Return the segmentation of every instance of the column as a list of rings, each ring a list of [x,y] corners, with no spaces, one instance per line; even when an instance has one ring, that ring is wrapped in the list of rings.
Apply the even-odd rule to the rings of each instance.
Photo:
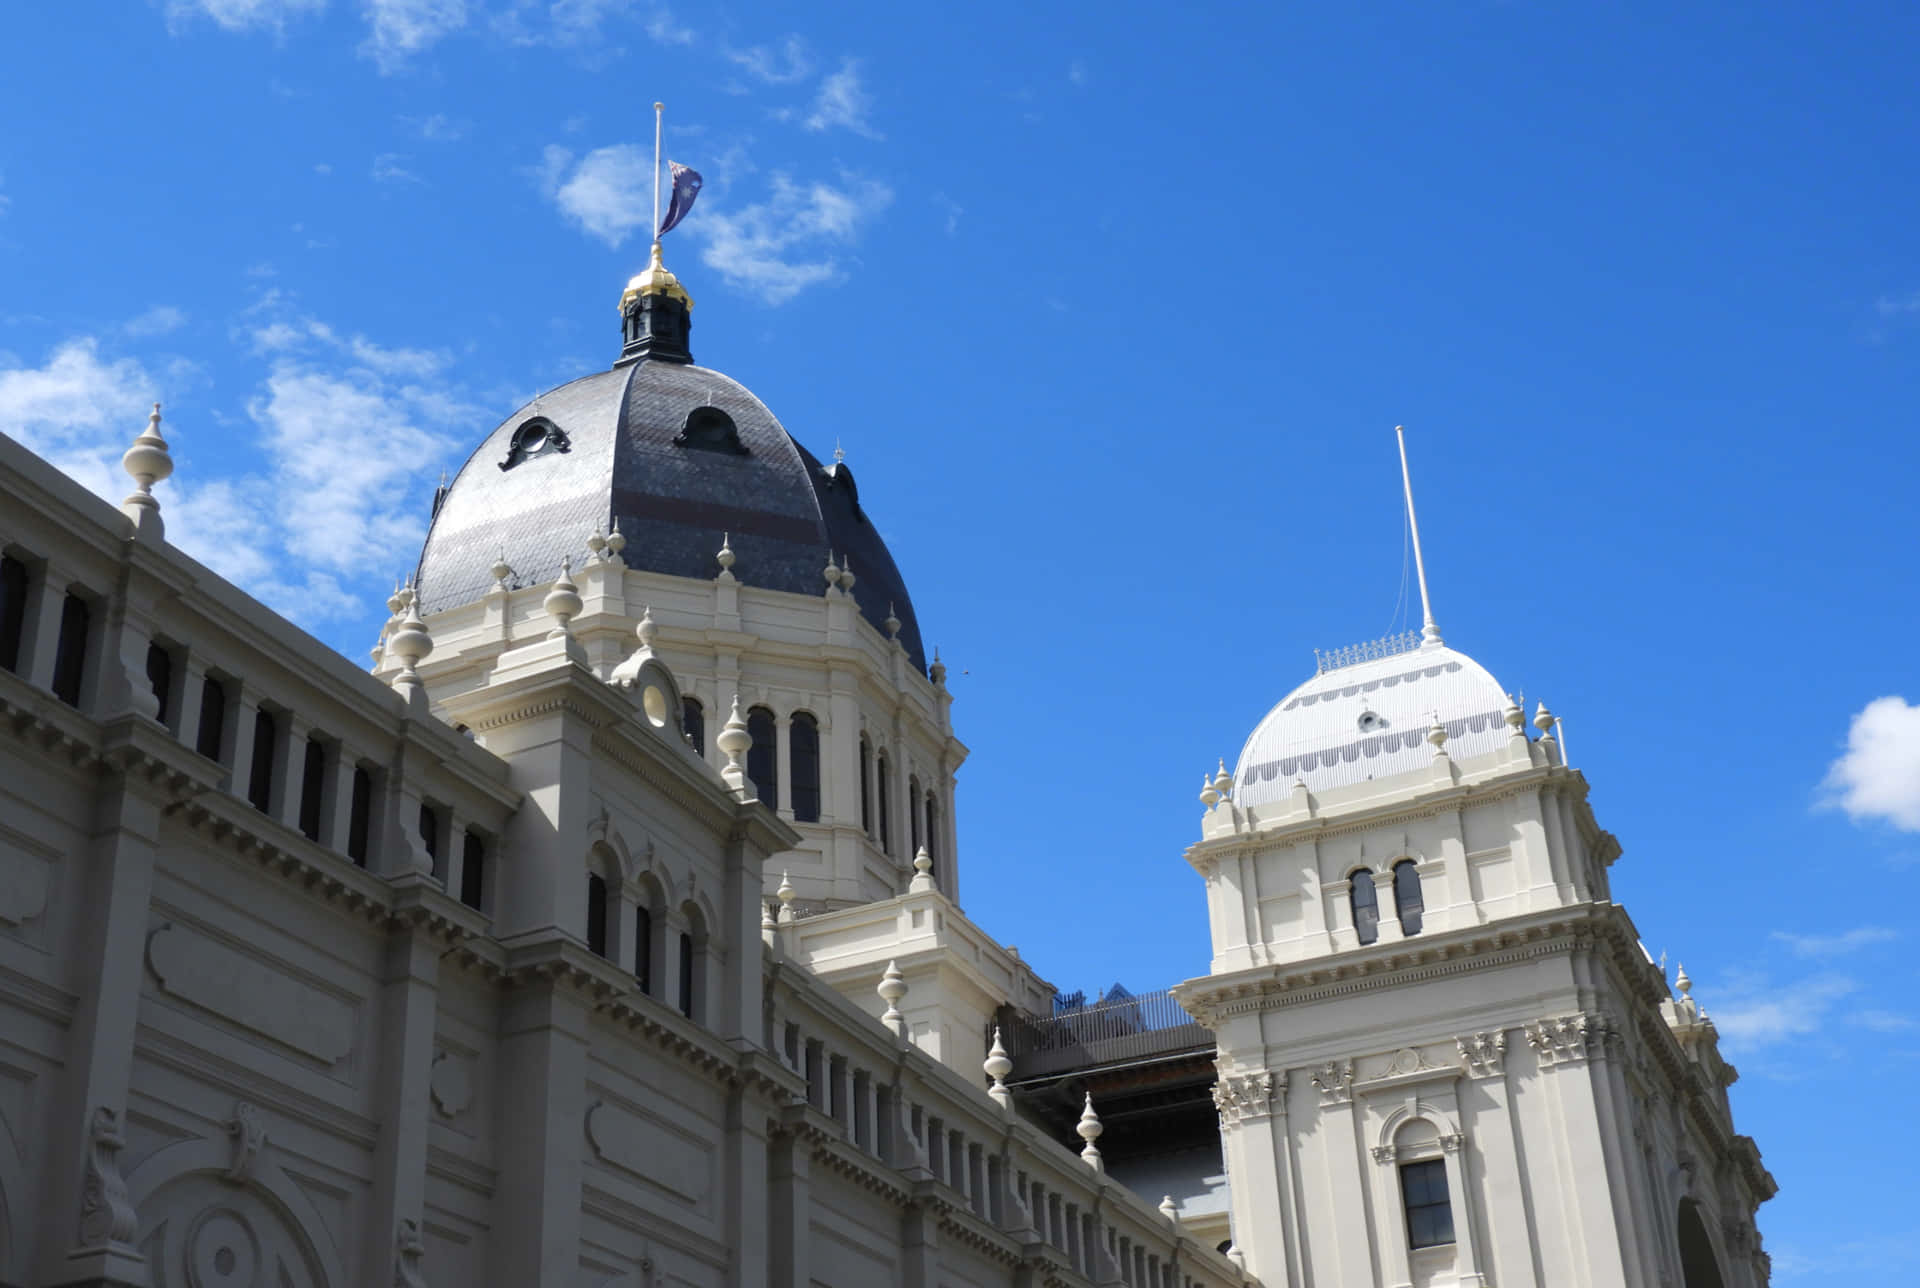
[[[812,1288],[808,1250],[811,1242],[810,1149],[791,1131],[784,1131],[772,1138],[768,1168],[770,1180],[769,1245],[769,1284],[774,1288]]]
[[[291,829],[298,831],[302,804],[307,739],[312,727],[310,721],[289,712],[278,718],[278,742],[272,774],[271,813],[280,822]]]
[[[19,673],[38,688],[51,691],[64,601],[71,579],[67,573],[49,561],[30,579],[25,608],[25,617]]]
[[[791,728],[791,712],[783,711],[775,714],[776,789],[778,800],[777,816],[791,823],[794,819],[792,795],[791,754],[790,732]]]
[[[382,1105],[366,1238],[362,1245],[362,1281],[370,1284],[396,1282],[397,1251],[405,1222],[423,1225],[429,1123],[433,1119],[429,1083],[434,1051],[439,953],[436,945],[416,927],[392,931],[385,946],[377,1078],[378,1104]]]
[[[728,1246],[732,1249],[729,1288],[763,1288],[770,1283],[772,1220],[769,1202],[771,1141],[767,1129],[769,1107],[742,1083],[729,1088],[726,1111],[724,1152],[725,1220]]]
[[[323,778],[321,843],[343,855],[347,853],[352,811],[353,778],[358,765],[358,754],[343,740],[327,748],[327,766]]]
[[[256,719],[260,696],[258,690],[244,681],[236,679],[227,683],[227,703],[222,743],[227,755],[226,763],[230,769],[229,791],[244,801],[248,792]]]
[[[207,669],[206,662],[189,649],[185,654],[179,686],[179,694],[168,727],[180,741],[190,747],[196,744]]]
[[[579,1279],[588,1015],[584,1003],[546,982],[511,991],[502,1002],[496,1060],[499,1088],[510,1089],[518,1110],[499,1116],[490,1252],[495,1285],[573,1284]],[[391,1275],[371,1283],[390,1283]]]
[[[1440,1140],[1450,1194],[1458,1205],[1456,1236],[1456,1271],[1461,1288],[1483,1288],[1485,1281],[1478,1267],[1475,1202],[1473,1192],[1467,1182],[1464,1154],[1467,1139],[1463,1132],[1440,1136]]]

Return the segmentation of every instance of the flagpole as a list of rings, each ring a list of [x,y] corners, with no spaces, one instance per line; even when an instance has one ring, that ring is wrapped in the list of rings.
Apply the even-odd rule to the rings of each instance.
[[[653,175],[653,207],[652,240],[655,246],[659,245],[660,206],[660,171],[662,144],[662,116],[665,105],[657,100],[653,105],[656,117],[655,141]]]
[[[1441,635],[1431,608],[1420,538],[1415,511],[1406,451],[1403,426],[1395,426],[1402,469],[1406,508],[1424,617],[1423,636],[1427,642],[1440,643]]]

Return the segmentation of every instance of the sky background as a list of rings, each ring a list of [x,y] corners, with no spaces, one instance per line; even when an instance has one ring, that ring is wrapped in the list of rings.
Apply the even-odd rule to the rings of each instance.
[[[695,356],[751,386],[817,455],[840,441],[951,671],[957,732],[973,748],[958,793],[966,908],[1064,989],[1158,988],[1207,969],[1203,887],[1181,855],[1198,834],[1198,780],[1333,648],[1407,624],[1395,423],[1406,423],[1437,615],[1449,641],[1560,715],[1598,817],[1625,845],[1613,882],[1652,951],[1685,963],[1742,1076],[1732,1100],[1783,1189],[1760,1215],[1778,1283],[1816,1285],[1920,1279],[1911,1164],[1920,1136],[1903,1098],[1919,1076],[1920,676],[1915,675],[1915,392],[1920,379],[1919,9],[1911,5],[1154,5],[650,6],[613,0],[178,0],[15,6],[0,70],[0,426],[117,500],[119,454],[160,398],[179,470],[160,492],[175,541],[359,661],[418,550],[433,484],[521,401],[616,357],[618,291],[644,261],[652,100],[669,103],[668,151],[709,181],[668,256],[698,302]]]

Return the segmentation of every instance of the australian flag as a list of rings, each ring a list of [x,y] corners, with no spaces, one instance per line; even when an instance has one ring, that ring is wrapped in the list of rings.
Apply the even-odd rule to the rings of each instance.
[[[656,239],[675,228],[689,213],[703,184],[703,179],[699,172],[676,162],[669,161],[672,188],[669,205],[656,234]]]

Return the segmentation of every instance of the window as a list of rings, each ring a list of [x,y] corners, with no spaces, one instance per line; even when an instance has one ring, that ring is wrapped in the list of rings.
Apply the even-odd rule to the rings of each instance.
[[[372,777],[364,766],[356,766],[353,770],[347,847],[348,857],[364,868],[368,863],[371,815]]]
[[[1455,1239],[1444,1159],[1433,1159],[1401,1165],[1400,1174],[1410,1248],[1416,1249],[1454,1243]]]
[[[879,840],[882,852],[892,855],[893,849],[890,767],[886,751],[881,751],[877,757]]]
[[[265,813],[271,806],[272,778],[276,757],[277,725],[273,715],[263,708],[256,711],[247,795],[247,800],[257,809]]]
[[[553,453],[564,453],[570,451],[570,440],[566,433],[551,421],[543,417],[534,417],[517,428],[511,441],[507,457],[499,463],[498,468],[505,471],[528,459]]]
[[[675,445],[736,455],[748,455],[748,449],[741,440],[736,424],[725,411],[710,405],[694,408],[689,414],[682,429],[673,440]]]
[[[204,681],[195,744],[197,753],[211,760],[220,761],[223,748],[226,702],[225,685],[210,674]]]
[[[77,595],[69,593],[63,601],[52,680],[52,691],[57,698],[71,706],[78,706],[80,701],[91,615],[89,603]]]
[[[1349,875],[1351,889],[1351,906],[1354,926],[1360,945],[1372,944],[1377,939],[1379,914],[1377,894],[1370,869],[1360,868]]]
[[[861,827],[871,837],[874,827],[872,800],[872,746],[867,736],[863,732],[859,742],[859,763]]]
[[[484,891],[485,869],[485,845],[481,836],[469,829],[464,837],[460,897],[463,904],[477,910],[481,909]]]
[[[910,775],[909,779],[907,800],[909,817],[910,845],[910,856],[917,856],[922,844],[921,819],[921,789],[917,775]]]
[[[652,914],[648,907],[641,905],[635,908],[634,959],[634,973],[641,991],[652,995]]]
[[[587,939],[590,950],[603,957],[607,955],[608,927],[608,894],[606,881],[596,873],[588,876],[587,909]]]
[[[777,769],[777,736],[775,719],[771,711],[763,707],[753,707],[748,714],[747,725],[751,741],[747,756],[747,776],[754,786],[757,798],[770,808],[778,808]]]
[[[820,817],[820,755],[818,725],[814,717],[808,712],[796,712],[791,719],[789,729],[789,756],[793,813],[796,821],[817,822]]]
[[[694,1017],[695,983],[694,978],[695,953],[693,936],[686,932],[681,932],[678,941],[678,964],[679,970],[678,993],[678,1008],[683,1015],[690,1019]]]
[[[146,676],[158,705],[155,718],[162,724],[167,724],[170,714],[169,705],[172,687],[173,661],[171,653],[162,645],[156,641],[150,643],[145,664]]]
[[[706,743],[704,729],[704,712],[702,704],[695,697],[683,697],[682,706],[682,726],[684,736],[689,745],[697,754],[704,758],[706,754]]]
[[[1404,936],[1418,935],[1423,927],[1423,902],[1416,862],[1410,858],[1399,861],[1393,868],[1393,882],[1396,911]]]
[[[939,822],[939,805],[934,792],[928,789],[925,798],[925,845],[930,858],[937,859],[939,855],[939,839],[940,835]]]
[[[426,802],[421,803],[418,825],[421,842],[431,860],[434,873],[438,876],[443,872],[440,819],[434,808]]]
[[[0,666],[10,671],[17,671],[24,632],[26,601],[29,579],[27,567],[23,562],[11,556],[2,556],[0,560]]]
[[[310,840],[319,841],[326,748],[317,738],[308,737],[304,753],[299,820],[299,829]]]

